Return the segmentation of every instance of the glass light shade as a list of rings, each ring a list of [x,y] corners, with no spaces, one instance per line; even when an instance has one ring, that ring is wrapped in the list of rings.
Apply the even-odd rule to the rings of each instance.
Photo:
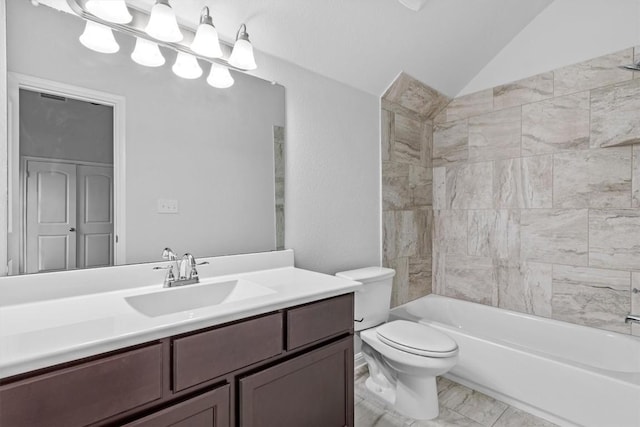
[[[238,39],[235,43],[232,53],[228,60],[229,64],[238,68],[246,70],[253,70],[257,68],[254,57],[253,53],[253,49],[251,44],[248,40],[242,39]]]
[[[128,9],[124,0],[88,0],[85,5],[86,9],[94,15],[106,21],[115,23],[124,24],[131,22],[133,18]]]
[[[157,44],[151,41],[137,37],[135,48],[131,55],[132,60],[141,65],[149,67],[157,67],[161,66],[165,63],[165,59],[162,54]]]
[[[222,52],[219,41],[218,34],[214,26],[206,23],[203,23],[198,26],[191,48],[194,52],[207,57],[214,58],[218,58],[222,56]]]
[[[167,2],[161,2],[159,1],[153,6],[149,20],[145,30],[146,33],[159,40],[169,42],[179,42],[184,38],[178,26],[175,14]]]
[[[115,39],[111,29],[103,25],[91,21],[87,21],[83,34],[79,37],[79,41],[86,47],[92,50],[102,53],[114,53],[119,51],[119,46]]]
[[[229,71],[229,69],[221,65],[214,63],[212,63],[211,69],[208,77],[207,78],[207,83],[213,87],[222,89],[230,87],[234,84],[234,80]]]
[[[180,77],[187,79],[194,79],[198,78],[202,75],[203,71],[199,65],[197,59],[192,55],[187,54],[179,51],[176,60],[172,68],[173,72]]]

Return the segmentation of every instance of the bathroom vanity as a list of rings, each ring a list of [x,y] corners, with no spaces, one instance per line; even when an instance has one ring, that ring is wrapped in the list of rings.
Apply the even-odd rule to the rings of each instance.
[[[158,289],[157,285],[0,307],[0,332],[4,343],[0,353],[9,356],[0,358],[0,426],[94,426],[115,425],[138,426],[353,426],[353,293],[359,283],[295,268],[291,266],[238,273],[198,284],[190,289]],[[259,296],[228,294],[225,301],[176,312],[165,309],[149,313],[126,300],[151,295],[156,306],[165,304],[157,295],[168,295],[176,301],[189,301],[189,294],[233,282],[250,281],[273,291]],[[64,345],[39,345],[35,338],[39,330],[23,330],[17,325],[13,328],[5,322],[29,317],[29,310],[40,310],[44,319],[67,316],[68,303],[75,306],[77,321],[42,330],[60,337]],[[100,322],[86,318],[95,313],[98,300],[115,312],[112,324],[100,332]],[[244,270],[251,267],[222,267],[212,258],[212,268]],[[264,255],[283,259],[290,256],[285,252]],[[75,330],[77,339],[61,336]],[[49,311],[54,306],[61,310],[51,317]],[[85,333],[93,326],[95,335]]]

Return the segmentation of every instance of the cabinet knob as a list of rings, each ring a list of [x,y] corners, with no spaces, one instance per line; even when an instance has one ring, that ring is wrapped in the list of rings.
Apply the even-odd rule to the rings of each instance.
[[[75,232],[76,230],[76,228],[74,227],[72,227],[68,230],[71,232]]]

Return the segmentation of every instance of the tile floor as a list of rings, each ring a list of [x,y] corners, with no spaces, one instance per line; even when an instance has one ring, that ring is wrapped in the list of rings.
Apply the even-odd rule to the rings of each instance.
[[[368,377],[368,371],[365,365],[355,371],[355,427],[443,427],[447,426],[458,427],[554,427],[554,424],[508,405],[481,393],[441,377],[438,380],[438,389],[440,408],[440,414],[438,418],[426,421],[418,421],[407,418],[394,411],[388,404],[369,391],[366,387],[365,382]]]

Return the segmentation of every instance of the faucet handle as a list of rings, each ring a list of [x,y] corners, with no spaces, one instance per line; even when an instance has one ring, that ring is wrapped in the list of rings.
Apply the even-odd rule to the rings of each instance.
[[[177,256],[173,250],[171,248],[167,247],[163,250],[162,254],[162,258],[166,260],[175,261],[177,260]]]
[[[171,285],[176,281],[175,276],[173,270],[173,265],[171,264],[167,266],[159,266],[153,267],[153,270],[168,270],[168,271],[165,277],[164,284],[165,287],[171,287]]]

